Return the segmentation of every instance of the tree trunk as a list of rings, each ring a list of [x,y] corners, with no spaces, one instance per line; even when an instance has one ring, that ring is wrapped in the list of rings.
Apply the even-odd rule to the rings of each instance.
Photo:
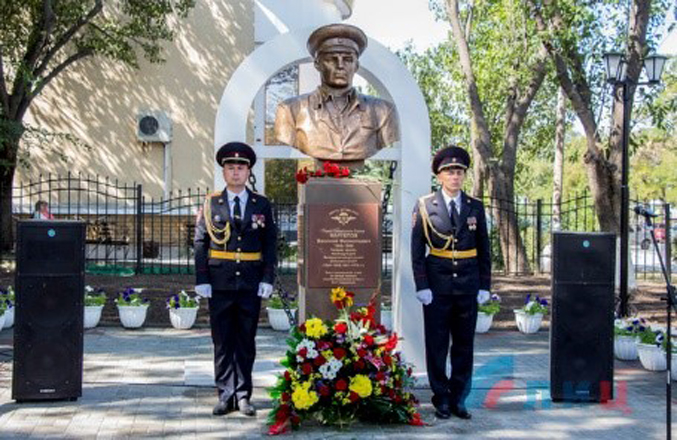
[[[513,186],[505,174],[499,170],[492,170],[492,178],[489,179],[489,187],[492,199],[492,213],[499,230],[499,238],[504,265],[504,269],[510,273],[531,273],[530,266],[523,240],[520,233],[514,198],[514,190]]]
[[[14,242],[12,222],[12,197],[13,181],[17,164],[17,154],[20,140],[24,132],[24,127],[19,118],[19,123],[13,119],[0,117],[0,231],[0,252],[8,252],[12,250],[14,246]],[[19,117],[23,119],[23,112]]]
[[[553,208],[552,227],[553,232],[561,230],[561,205],[563,186],[564,141],[565,135],[566,111],[566,106],[565,95],[563,90],[560,86],[558,96],[556,114],[556,125],[555,148],[553,171],[553,199],[552,204]]]
[[[514,179],[515,163],[520,132],[525,120],[529,107],[545,76],[545,63],[548,53],[543,49],[532,69],[532,76],[525,90],[515,90],[514,99],[508,103],[506,114],[506,123],[503,142],[502,164],[499,164],[494,155],[490,130],[484,112],[484,105],[480,97],[473,70],[467,36],[464,32],[471,28],[470,20],[463,25],[460,21],[458,0],[446,0],[447,13],[452,29],[452,33],[459,55],[459,61],[467,90],[471,115],[471,135],[473,146],[474,167],[476,180],[473,186],[473,195],[478,196],[483,190],[481,182],[485,177],[492,200],[494,222],[498,225],[501,246],[505,268],[510,272],[530,272],[530,267],[523,241],[520,234],[514,203]]]
[[[7,165],[0,172],[0,252],[4,253],[12,251],[14,244],[12,221],[12,185],[16,167]]]

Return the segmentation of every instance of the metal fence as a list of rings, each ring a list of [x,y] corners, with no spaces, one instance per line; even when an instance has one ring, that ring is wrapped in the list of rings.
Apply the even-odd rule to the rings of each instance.
[[[494,271],[506,274],[517,274],[509,269],[511,261],[519,260],[521,254],[516,247],[509,247],[505,259],[499,241],[498,228],[492,214],[495,209],[509,211],[516,216],[520,236],[524,247],[530,272],[549,273],[551,264],[551,239],[553,230],[580,232],[595,232],[600,230],[592,196],[587,191],[576,195],[560,203],[559,216],[556,215],[556,206],[550,201],[521,199],[510,203],[489,198],[483,199],[487,210]],[[632,200],[630,204],[630,224],[629,251],[637,278],[642,279],[652,279],[661,277],[660,261],[651,239],[650,229],[644,224],[644,218],[635,213],[634,206],[641,205],[653,211],[657,216],[654,220],[654,229],[658,243],[658,250],[672,273],[677,271],[677,262],[673,250],[677,244],[677,223],[671,217],[671,205],[658,201],[644,201]]]
[[[121,183],[105,178],[69,174],[64,177],[48,176],[14,187],[12,221],[30,217],[38,200],[47,201],[55,218],[84,220],[87,225],[86,258],[89,273],[192,273],[194,269],[193,238],[196,214],[209,193],[209,189],[191,189],[175,192],[168,198],[144,198],[142,185]],[[551,234],[554,228],[570,231],[599,231],[592,197],[587,192],[579,194],[561,203],[559,218],[555,214],[555,206],[549,201],[520,199],[508,202],[489,198],[484,199],[487,210],[494,271],[516,275],[513,263],[521,258],[527,258],[526,266],[530,272],[549,272]],[[278,253],[278,270],[289,273],[296,272],[297,246],[297,207],[295,202],[273,200],[274,215],[279,230]],[[660,276],[659,260],[651,242],[650,232],[643,224],[641,218],[632,212],[630,216],[630,250],[638,277],[645,278]],[[654,202],[645,204],[658,214],[655,229],[661,253],[671,264],[673,239],[677,234],[669,215],[670,205]],[[498,209],[515,217],[524,252],[520,252],[516,245],[501,249],[497,222],[494,215]],[[392,206],[388,206],[388,211],[383,217],[383,278],[390,277],[392,270]],[[3,257],[11,260],[12,255]]]
[[[68,174],[64,177],[46,176],[15,187],[13,193],[12,224],[16,237],[16,221],[29,218],[34,214],[36,201],[46,201],[55,219],[76,219],[86,222],[86,259],[88,272],[104,274],[153,274],[194,273],[193,237],[197,212],[209,193],[209,189],[190,189],[173,193],[169,198],[150,198],[143,196],[143,185],[122,183],[106,178]],[[295,202],[285,201],[272,201],[275,219],[278,230],[278,270],[282,272],[296,272],[297,260],[297,206]],[[387,277],[391,273],[392,257],[392,222],[386,214],[383,227],[383,276]],[[4,255],[4,260],[13,260],[13,255]]]

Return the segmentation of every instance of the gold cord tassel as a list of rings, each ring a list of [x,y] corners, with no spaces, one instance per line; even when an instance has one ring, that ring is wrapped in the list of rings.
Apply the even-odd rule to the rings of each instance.
[[[229,239],[231,234],[230,227],[230,223],[227,221],[225,227],[220,229],[215,227],[212,222],[211,211],[211,199],[208,197],[204,204],[203,212],[207,231],[212,241],[217,244],[223,246],[227,243]],[[217,238],[216,234],[224,234],[222,239]]]
[[[427,240],[430,248],[436,250],[444,250],[448,249],[451,243],[453,250],[454,236],[452,235],[446,235],[441,233],[435,229],[430,220],[425,204],[424,200],[419,200],[419,209],[422,217],[424,233]],[[432,242],[428,228],[430,228],[434,234],[446,241],[443,247],[438,249],[433,246]]]

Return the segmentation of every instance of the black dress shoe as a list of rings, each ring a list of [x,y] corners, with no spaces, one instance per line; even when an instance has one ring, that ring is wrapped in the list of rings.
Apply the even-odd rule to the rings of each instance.
[[[472,417],[465,407],[454,406],[450,408],[450,413],[459,418],[467,420],[471,419]]]
[[[223,401],[220,400],[213,409],[213,415],[224,415],[232,411],[233,411],[233,407],[227,403]]]
[[[255,415],[256,414],[256,410],[254,406],[250,403],[249,399],[245,398],[243,398],[238,401],[238,404],[239,412],[244,415],[250,417]]]
[[[451,415],[451,410],[449,404],[445,403],[441,403],[437,405],[435,405],[435,414],[437,418],[444,419],[449,419]]]

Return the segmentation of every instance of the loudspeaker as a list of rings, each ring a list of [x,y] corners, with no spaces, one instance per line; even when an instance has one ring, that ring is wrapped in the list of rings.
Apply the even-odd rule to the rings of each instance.
[[[613,319],[616,241],[616,235],[608,233],[586,233],[554,232],[553,237],[552,316],[550,338],[550,382],[552,401],[580,401],[603,402],[613,398]]]
[[[47,221],[28,220],[17,223],[17,262],[15,280],[16,299],[14,341],[14,362],[12,388],[12,398],[17,401],[76,399],[82,395],[84,288],[85,223],[77,221]]]

